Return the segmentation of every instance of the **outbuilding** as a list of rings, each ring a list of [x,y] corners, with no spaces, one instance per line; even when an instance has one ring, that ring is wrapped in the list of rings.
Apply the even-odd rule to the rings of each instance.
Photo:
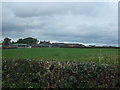
[[[9,47],[13,47],[22,48],[28,48],[30,46],[27,44],[13,44],[9,45]]]

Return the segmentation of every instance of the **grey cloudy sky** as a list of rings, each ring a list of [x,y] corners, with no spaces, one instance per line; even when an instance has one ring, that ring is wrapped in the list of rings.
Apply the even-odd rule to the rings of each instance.
[[[38,3],[28,2],[10,2],[2,3],[2,32],[3,38],[8,37],[14,40],[21,38],[31,37],[36,38],[39,40],[50,40],[53,42],[77,42],[85,44],[106,45],[117,45],[118,39],[118,3],[116,2],[74,2],[76,3],[70,2],[62,2],[64,3],[56,2],[58,3],[52,2],[36,2]]]

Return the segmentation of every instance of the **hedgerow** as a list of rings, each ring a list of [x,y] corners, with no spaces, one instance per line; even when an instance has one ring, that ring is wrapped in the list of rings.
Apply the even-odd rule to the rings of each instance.
[[[3,59],[2,62],[2,84],[3,88],[115,88],[120,86],[118,84],[120,80],[120,76],[118,72],[119,68],[118,65],[94,63],[83,63],[76,61],[48,61],[38,60],[32,59],[34,60],[28,59]]]

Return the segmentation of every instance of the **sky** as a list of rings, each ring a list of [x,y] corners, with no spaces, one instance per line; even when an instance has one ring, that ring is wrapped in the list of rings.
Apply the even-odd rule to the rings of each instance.
[[[21,38],[31,37],[36,38],[39,40],[49,40],[52,42],[68,42],[72,43],[72,42],[85,44],[86,45],[94,44],[95,45],[115,45],[115,47],[118,43],[118,3],[116,2],[5,2],[3,3],[2,4],[2,38],[8,37],[15,41]]]

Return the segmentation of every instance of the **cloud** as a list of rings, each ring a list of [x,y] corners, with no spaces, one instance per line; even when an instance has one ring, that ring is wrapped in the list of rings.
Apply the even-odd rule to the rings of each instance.
[[[2,39],[2,4],[0,2],[0,43]]]
[[[39,39],[40,40],[48,40],[66,42],[77,42],[84,43],[105,44],[109,45],[112,44],[116,45],[117,43],[117,37],[118,32],[117,23],[118,16],[117,11],[117,3],[104,3],[106,2],[100,3],[85,2],[73,3],[68,2],[66,3],[42,3],[44,2],[38,3],[27,3],[23,2],[25,3],[3,3],[3,19],[2,23],[3,37],[9,37],[16,40],[17,39],[31,36]]]

